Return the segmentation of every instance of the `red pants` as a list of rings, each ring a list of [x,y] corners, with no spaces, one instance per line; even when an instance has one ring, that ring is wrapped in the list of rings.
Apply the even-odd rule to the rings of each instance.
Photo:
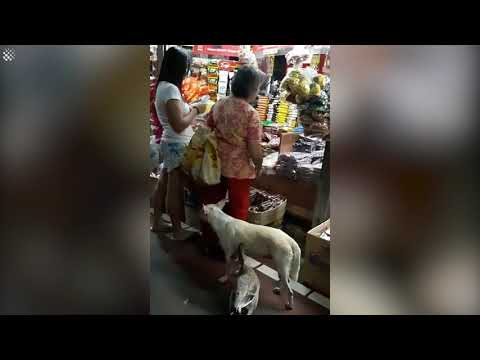
[[[250,187],[253,179],[241,179],[227,178],[227,186],[229,198],[229,207],[227,210],[229,215],[235,218],[243,220],[248,220],[249,199]]]
[[[222,177],[221,183],[213,186],[203,187],[196,189],[201,202],[206,205],[216,203],[225,198],[228,190],[229,202],[224,211],[231,216],[245,221],[248,219],[249,197],[250,186],[253,180],[251,179],[242,179],[226,178]],[[207,246],[218,246],[218,238],[208,223],[201,221],[201,226],[202,236]]]

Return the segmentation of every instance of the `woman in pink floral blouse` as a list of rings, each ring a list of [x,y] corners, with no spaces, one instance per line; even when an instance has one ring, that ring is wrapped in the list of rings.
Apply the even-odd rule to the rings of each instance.
[[[229,196],[229,214],[237,219],[247,220],[249,204],[249,191],[251,183],[261,173],[263,157],[260,143],[262,135],[262,128],[257,111],[249,104],[254,102],[264,78],[263,74],[252,66],[243,66],[238,70],[231,83],[231,96],[219,100],[212,109],[207,118],[207,123],[215,132],[218,142],[218,151],[221,162],[222,182]]]

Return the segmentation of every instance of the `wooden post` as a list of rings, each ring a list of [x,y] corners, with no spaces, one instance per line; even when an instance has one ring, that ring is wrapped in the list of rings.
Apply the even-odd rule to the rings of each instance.
[[[317,193],[313,217],[312,228],[322,223],[327,220],[330,216],[330,140],[327,140],[325,148],[324,158],[322,166],[322,170],[317,185]]]

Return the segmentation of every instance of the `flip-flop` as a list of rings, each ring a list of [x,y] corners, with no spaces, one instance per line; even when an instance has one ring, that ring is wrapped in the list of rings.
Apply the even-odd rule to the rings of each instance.
[[[172,231],[172,225],[164,222],[163,221],[161,225],[160,223],[160,227],[156,228],[158,227],[151,226],[150,230],[155,233],[159,233],[170,232]]]

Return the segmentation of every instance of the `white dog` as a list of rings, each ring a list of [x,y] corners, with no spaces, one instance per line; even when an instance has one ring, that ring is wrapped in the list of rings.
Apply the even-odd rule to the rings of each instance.
[[[301,251],[296,241],[282,231],[278,229],[265,226],[252,224],[229,216],[222,211],[227,200],[222,200],[218,204],[203,205],[203,212],[208,222],[212,227],[218,236],[222,248],[225,253],[226,261],[226,270],[225,275],[218,281],[225,282],[228,280],[232,256],[238,249],[240,244],[244,245],[245,250],[248,254],[260,256],[266,256],[271,255],[276,265],[279,277],[277,286],[274,290],[275,294],[280,294],[280,288],[288,290],[288,302],[285,309],[293,309],[293,292],[290,285],[290,280],[297,281],[300,268]]]

